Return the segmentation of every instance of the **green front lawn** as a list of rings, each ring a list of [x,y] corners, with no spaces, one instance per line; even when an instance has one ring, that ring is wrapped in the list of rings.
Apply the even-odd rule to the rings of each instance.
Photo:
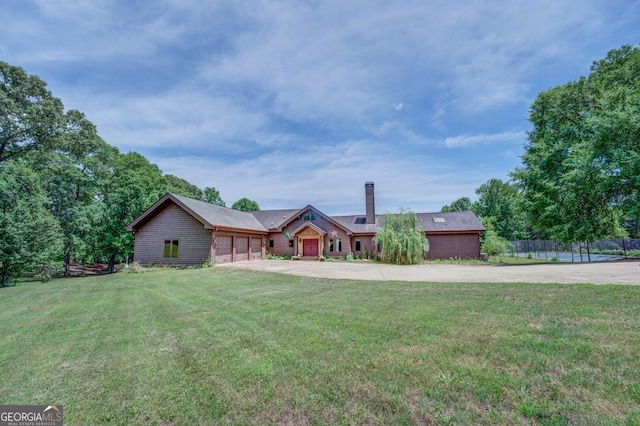
[[[191,270],[159,270],[144,273],[57,280],[47,283],[27,283],[0,291],[0,404],[64,404],[65,424],[434,424],[640,424],[640,287],[625,286],[372,282],[317,279],[215,268]]]

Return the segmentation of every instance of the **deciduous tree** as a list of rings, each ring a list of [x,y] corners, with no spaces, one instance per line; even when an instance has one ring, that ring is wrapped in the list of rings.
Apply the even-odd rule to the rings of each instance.
[[[204,190],[204,196],[203,200],[209,203],[225,207],[226,205],[224,201],[222,199],[219,192],[216,188],[212,187],[206,187]]]
[[[72,110],[65,114],[62,102],[46,89],[46,83],[36,76],[27,74],[23,69],[0,61],[0,163],[19,156],[35,149],[53,149],[60,140],[61,135],[85,131],[78,118],[80,113]]]
[[[423,233],[420,220],[415,213],[408,209],[400,209],[398,213],[387,213],[383,216],[382,225],[378,230],[374,238],[375,242],[381,244],[381,260],[386,263],[403,264],[415,264],[420,262],[423,258],[425,253],[428,249],[428,243]]]
[[[243,211],[259,211],[260,209],[258,203],[245,197],[244,197],[232,204],[232,209]]]
[[[146,210],[166,192],[166,186],[159,168],[140,154],[135,152],[124,154],[118,154],[112,167],[113,171],[103,190],[101,209],[102,213],[102,220],[94,227],[98,237],[98,249],[108,261],[110,272],[115,272],[115,263],[118,258],[125,259],[133,252],[134,238],[130,232],[126,231],[125,227]]]
[[[441,212],[455,212],[472,211],[472,203],[468,197],[462,197],[448,205],[446,205],[441,208]]]
[[[592,241],[598,238],[615,235],[619,232],[621,218],[636,216],[640,186],[640,49],[626,46],[610,52],[605,59],[594,63],[589,76],[551,89],[540,94],[531,107],[530,120],[533,125],[523,159],[523,166],[514,172],[513,176],[523,190],[525,210],[529,213],[529,220],[541,235],[563,241]]]
[[[475,191],[479,197],[477,202],[472,205],[472,210],[485,222],[491,222],[497,235],[509,240],[521,238],[525,235],[525,225],[524,216],[520,208],[521,195],[516,186],[508,182],[504,182],[499,179],[491,179],[479,187]]]
[[[203,191],[195,185],[192,184],[186,180],[170,174],[168,174],[163,176],[164,181],[168,192],[198,200],[203,200]]]
[[[39,184],[37,175],[23,162],[11,160],[0,164],[0,287],[5,287],[14,279],[34,272],[37,268],[49,263],[60,254],[61,238],[59,231],[58,223],[46,207],[47,201]]]

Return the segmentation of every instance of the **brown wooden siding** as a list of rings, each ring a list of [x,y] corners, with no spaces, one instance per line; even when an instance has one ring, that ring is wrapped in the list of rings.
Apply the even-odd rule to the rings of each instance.
[[[196,265],[204,263],[210,256],[210,232],[198,221],[174,204],[171,204],[158,213],[135,233],[135,243],[134,260],[144,265],[155,264],[182,265]],[[165,258],[164,256],[164,240],[179,240],[178,258]]]
[[[480,257],[479,234],[474,233],[470,234],[460,234],[438,235],[426,235],[429,241],[429,248],[428,259],[439,259],[460,258],[465,259],[467,258],[476,259]]]

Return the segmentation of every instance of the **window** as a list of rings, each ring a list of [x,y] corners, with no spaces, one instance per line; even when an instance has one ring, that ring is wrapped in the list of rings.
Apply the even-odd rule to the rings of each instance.
[[[269,247],[272,248],[274,247],[274,240],[269,240]]]
[[[178,249],[179,245],[179,241],[177,240],[164,240],[164,246],[163,257],[168,258],[177,258],[179,250]]]
[[[334,252],[335,244],[334,246],[334,241],[335,240],[331,239],[329,241],[329,252]]]
[[[316,220],[317,218],[315,214],[316,213],[310,212],[304,215],[304,220],[307,221],[312,220]]]
[[[361,251],[361,241],[359,240],[355,240],[355,251]]]
[[[337,239],[336,242],[336,251],[338,252],[342,252],[342,241],[341,239]]]
[[[446,222],[445,218],[439,217],[434,217],[433,220],[435,223],[446,223]]]
[[[289,247],[293,248],[294,246],[294,241],[295,240],[291,239],[289,241]]]

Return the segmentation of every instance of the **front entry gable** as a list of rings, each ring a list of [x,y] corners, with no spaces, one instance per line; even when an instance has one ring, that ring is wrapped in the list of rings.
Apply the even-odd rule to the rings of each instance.
[[[335,220],[331,216],[327,215],[311,205],[308,205],[297,212],[280,225],[279,230],[282,231],[286,230],[287,228],[296,230],[290,232],[294,233],[306,223],[312,224],[316,228],[322,231],[325,235],[336,228],[343,231],[346,235],[350,236],[353,234],[352,230],[347,227],[343,224]]]
[[[310,222],[304,222],[301,226],[296,229],[292,231],[291,235],[294,236],[304,236],[302,237],[308,236],[323,237],[327,235],[327,232],[323,230],[314,224]]]
[[[291,235],[295,237],[298,256],[301,256],[306,258],[319,256],[319,254],[324,252],[325,242],[325,237],[327,236],[327,232],[322,229],[311,222],[307,221],[302,223],[299,227],[292,231]]]

